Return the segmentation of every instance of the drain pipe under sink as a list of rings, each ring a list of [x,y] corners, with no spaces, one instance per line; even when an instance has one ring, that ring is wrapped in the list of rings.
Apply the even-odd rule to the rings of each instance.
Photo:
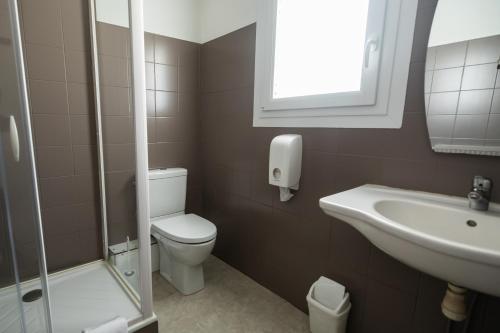
[[[476,302],[478,294],[474,293],[468,309],[467,308],[465,300],[465,297],[468,290],[465,288],[455,285],[451,283],[448,283],[448,287],[446,291],[445,295],[441,304],[441,308],[443,313],[448,320],[446,331],[447,333],[451,333],[453,324],[453,322],[460,322],[466,320],[466,321],[463,327],[462,333],[467,333],[471,319],[472,312]]]

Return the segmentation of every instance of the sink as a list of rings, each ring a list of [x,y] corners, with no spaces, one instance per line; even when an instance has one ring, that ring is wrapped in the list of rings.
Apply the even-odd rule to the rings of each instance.
[[[371,185],[365,185],[320,199],[320,206],[325,213],[344,221],[358,230],[376,246],[389,255],[414,268],[436,277],[460,286],[496,296],[500,296],[500,205],[491,203],[489,211],[478,211],[468,208],[468,200],[464,198]]]

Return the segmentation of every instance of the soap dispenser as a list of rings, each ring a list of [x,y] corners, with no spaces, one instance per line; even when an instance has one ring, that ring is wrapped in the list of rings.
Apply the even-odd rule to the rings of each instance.
[[[301,135],[290,134],[286,134],[275,137],[272,141],[270,146],[269,169],[269,182],[271,185],[278,186],[280,191],[280,201],[287,201],[294,196],[293,195],[290,190],[298,190],[301,172],[302,156],[302,139]]]

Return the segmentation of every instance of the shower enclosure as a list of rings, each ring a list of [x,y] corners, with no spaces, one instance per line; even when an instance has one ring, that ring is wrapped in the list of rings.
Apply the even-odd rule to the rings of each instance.
[[[0,332],[79,332],[121,315],[128,320],[130,332],[138,331],[156,320],[152,307],[150,241],[147,173],[148,167],[147,146],[142,1],[129,1],[125,9],[128,28],[121,31],[124,54],[116,55],[110,45],[113,41],[98,21],[100,3],[89,0],[89,8],[78,8],[82,1],[63,1],[50,13],[55,1],[32,1],[0,0],[0,180]],[[128,251],[134,251],[126,266],[118,265],[109,258],[110,246],[125,242],[129,236]],[[88,69],[79,70],[77,64],[88,60]],[[119,101],[124,108],[113,106],[108,101]]]
[[[95,0],[95,11],[90,18],[92,34],[93,67],[95,80],[94,88],[98,133],[102,133],[97,145],[101,161],[101,192],[104,193],[101,204],[103,223],[103,252],[104,256],[118,275],[123,278],[134,294],[139,295],[139,258],[141,253],[139,249],[136,197],[136,191],[143,182],[136,182],[136,162],[144,162],[148,158],[139,156],[135,148],[138,143],[137,137],[145,137],[145,134],[134,133],[134,121],[146,119],[137,117],[134,111],[134,95],[132,90],[137,84],[131,64],[134,59],[130,53],[130,46],[133,41],[129,19],[129,8],[126,1],[111,3],[105,0]]]

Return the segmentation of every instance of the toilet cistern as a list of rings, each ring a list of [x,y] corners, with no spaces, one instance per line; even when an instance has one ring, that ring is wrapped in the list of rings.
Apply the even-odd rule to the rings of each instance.
[[[280,191],[280,201],[288,201],[294,196],[290,191],[291,189],[298,190],[301,172],[302,156],[302,135],[286,134],[275,137],[272,141],[270,146],[269,165],[269,182],[271,185],[278,186]]]

